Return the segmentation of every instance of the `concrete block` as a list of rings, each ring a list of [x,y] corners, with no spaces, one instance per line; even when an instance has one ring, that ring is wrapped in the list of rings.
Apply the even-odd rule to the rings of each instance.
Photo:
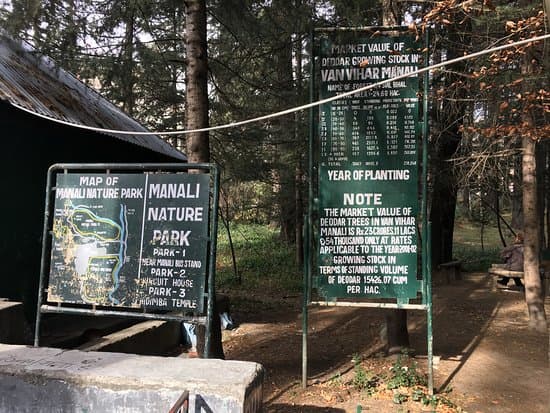
[[[184,392],[189,391],[190,412],[221,412],[226,413],[241,412],[252,413],[261,411],[263,369],[258,363],[209,359],[188,359],[102,352],[87,352],[0,344],[0,412],[88,412],[168,412]]]
[[[27,322],[24,312],[24,307],[22,303],[0,299],[0,343],[13,344],[32,344],[32,340],[33,336],[30,328]]]

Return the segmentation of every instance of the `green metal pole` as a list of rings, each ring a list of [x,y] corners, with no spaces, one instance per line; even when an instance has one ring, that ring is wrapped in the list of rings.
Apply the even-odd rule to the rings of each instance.
[[[47,255],[47,247],[49,240],[49,229],[48,231],[50,212],[49,213],[50,205],[50,201],[52,181],[53,180],[54,168],[50,167],[47,174],[47,178],[45,200],[44,225],[43,229],[42,240],[41,262],[40,267],[40,273],[37,303],[37,313],[35,323],[34,347],[39,347],[40,339],[41,309],[44,293],[45,276]]]
[[[306,217],[306,224],[304,227],[304,238],[305,242],[304,249],[303,294],[302,311],[302,388],[307,388],[307,370],[308,334],[308,301],[309,279],[309,237],[309,221]]]
[[[428,166],[428,135],[429,137],[428,129],[429,125],[428,120],[428,104],[429,82],[429,73],[425,71],[423,78],[423,111],[422,134],[422,268],[423,290],[423,303],[426,304],[427,290],[426,292],[427,280],[427,268],[426,264],[428,259],[427,248],[427,231],[428,219],[427,215],[428,207],[428,192],[427,188]],[[429,30],[426,31],[425,42],[424,65],[425,67],[429,65],[429,53],[428,49],[429,43]]]
[[[433,336],[432,313],[432,300],[431,277],[431,260],[428,258],[427,265],[427,279],[426,288],[428,304],[427,307],[427,336],[428,358],[428,389],[430,395],[434,395],[433,363]],[[428,256],[429,258],[431,256],[431,223],[428,223]]]
[[[433,368],[433,327],[432,295],[431,252],[431,224],[428,219],[428,194],[427,187],[428,165],[428,145],[429,129],[428,114],[429,72],[424,72],[423,87],[423,103],[422,154],[422,248],[423,294],[423,301],[426,305],[427,319],[427,342],[428,364],[428,388],[430,396],[434,394]],[[425,67],[429,65],[429,29],[425,37],[425,44],[424,63]]]
[[[208,291],[207,312],[207,316],[205,332],[205,342],[204,357],[209,359],[211,352],[211,337],[213,325],[215,294],[215,272],[216,258],[217,238],[218,216],[219,177],[219,172],[216,165],[211,165],[210,169],[213,176],[213,188],[212,199],[211,218],[210,241],[209,267],[208,278]]]

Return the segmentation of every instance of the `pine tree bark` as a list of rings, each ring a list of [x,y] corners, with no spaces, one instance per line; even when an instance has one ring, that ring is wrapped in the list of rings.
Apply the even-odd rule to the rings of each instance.
[[[278,199],[280,232],[281,239],[289,244],[296,242],[296,224],[297,220],[296,199],[296,147],[294,127],[288,125],[293,125],[294,117],[282,117],[273,122],[278,129],[277,157],[278,167],[277,175],[279,191],[277,195]],[[276,84],[275,90],[278,95],[278,106],[283,107],[287,106],[289,101],[295,98],[295,88],[293,76],[293,43],[290,29],[280,31],[278,41],[279,47],[273,55],[273,63],[275,68]],[[295,9],[291,0],[278,0],[273,3],[274,18],[281,28],[288,27],[288,12]]]
[[[535,330],[543,332],[547,332],[547,323],[544,305],[544,298],[541,279],[539,272],[540,260],[540,234],[539,230],[541,226],[539,211],[537,176],[537,143],[532,137],[525,135],[522,139],[522,148],[523,152],[522,161],[524,237],[524,270],[525,296],[529,317],[529,327]],[[535,123],[531,109],[525,106],[522,113],[522,123],[530,129],[534,127]],[[527,76],[533,73],[532,61],[527,53],[521,68],[522,75]]]
[[[187,58],[186,77],[186,129],[191,130],[205,128],[209,126],[208,113],[209,109],[207,83],[208,67],[207,58],[207,39],[206,2],[202,0],[184,1],[186,13],[186,28],[185,33]],[[210,161],[209,137],[208,132],[195,132],[188,135],[186,144],[188,163],[206,163]],[[221,339],[221,326],[216,295],[213,296],[214,304],[211,327],[209,357],[224,359],[224,354]],[[197,344],[199,355],[204,357],[205,330],[204,326],[200,325],[197,329]]]
[[[385,329],[386,337],[384,337],[386,344],[388,354],[392,354],[399,353],[401,350],[409,348],[409,335],[407,325],[407,311],[402,309],[386,310],[385,321]],[[385,0],[382,2],[383,14],[383,22],[384,26],[398,26],[398,17],[402,14],[398,5],[394,0]]]
[[[206,31],[207,27],[206,18],[206,4],[204,0],[191,0],[184,2],[186,11],[186,28],[185,33],[187,58],[186,75],[186,118],[185,125],[187,130],[194,130],[208,127],[208,112],[209,108],[208,101],[207,80],[208,72]],[[195,132],[188,135],[186,145],[186,154],[190,163],[210,162],[209,138],[208,132]]]
[[[135,99],[134,96],[134,56],[134,8],[130,5],[125,16],[125,32],[123,48],[121,52],[122,65],[123,69],[120,78],[123,95],[123,108],[128,115],[133,116],[134,112]]]
[[[539,235],[538,234],[539,246],[539,257],[541,257],[541,251],[545,248],[546,242],[546,235],[544,226],[545,218],[545,213],[546,199],[544,190],[545,186],[545,181],[546,171],[545,167],[546,150],[546,146],[539,142],[536,146],[536,165],[537,167],[536,172],[537,188],[536,186],[537,194],[537,204],[538,222],[541,223],[538,227]]]
[[[399,310],[388,310],[385,317],[386,325],[386,339],[387,353],[390,355],[397,354],[410,347],[410,343],[407,325],[407,310],[397,309]]]
[[[529,324],[530,328],[543,332],[547,332],[547,322],[545,313],[541,279],[539,273],[539,267],[540,263],[539,256],[539,230],[536,175],[536,142],[528,136],[523,137],[523,155],[522,160],[523,182],[524,238],[524,269],[525,297],[529,315]]]
[[[545,184],[543,192],[546,200],[545,203],[545,217],[546,225],[545,229],[546,237],[546,243],[544,247],[546,249],[550,249],[550,148],[548,148],[548,142],[545,142],[546,147],[546,156],[544,162],[543,168],[545,172]]]

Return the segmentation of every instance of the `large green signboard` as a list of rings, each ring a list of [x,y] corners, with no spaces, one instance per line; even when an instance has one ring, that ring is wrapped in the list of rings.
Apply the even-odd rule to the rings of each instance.
[[[418,158],[417,142],[419,129],[418,98],[418,75],[390,82],[382,86],[322,105],[319,114],[318,171],[318,195],[319,199],[317,288],[326,299],[363,297],[374,298],[397,298],[398,302],[405,302],[417,296],[420,286],[417,276]],[[421,48],[410,35],[380,36],[361,35],[356,32],[332,32],[321,37],[317,74],[320,84],[320,98],[326,98],[414,71],[419,68],[419,55]]]
[[[210,176],[206,174],[166,173],[72,173],[57,173],[53,217],[53,233],[47,301],[53,302],[135,308],[173,310],[202,313],[207,263],[210,183]]]

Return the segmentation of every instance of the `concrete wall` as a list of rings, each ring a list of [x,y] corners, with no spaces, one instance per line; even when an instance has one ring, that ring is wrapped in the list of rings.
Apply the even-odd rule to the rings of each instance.
[[[24,310],[22,303],[4,300],[0,299],[0,343],[11,344],[32,344],[33,335],[25,317]]]
[[[241,412],[252,413],[261,411],[263,369],[258,363],[207,359],[186,359],[109,353],[87,352],[0,344],[0,412],[168,412],[186,389],[190,394],[190,412],[204,413],[217,412],[224,413]]]

